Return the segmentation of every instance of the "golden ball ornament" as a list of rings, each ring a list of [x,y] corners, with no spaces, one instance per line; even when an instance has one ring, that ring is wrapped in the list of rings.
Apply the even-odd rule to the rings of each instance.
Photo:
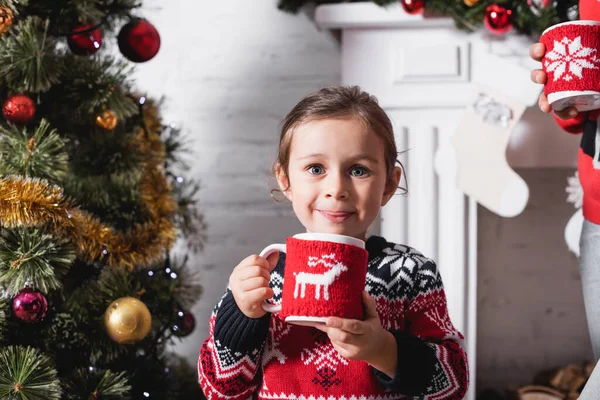
[[[471,7],[473,6],[479,2],[479,0],[464,0],[465,5],[469,6],[467,7]]]
[[[0,35],[1,35],[8,31],[12,25],[13,24],[14,16],[10,8],[4,6],[0,6]]]
[[[104,316],[104,320],[105,328],[112,340],[120,344],[132,344],[140,341],[145,338],[151,329],[152,319],[151,315],[146,305],[141,301],[132,297],[122,297],[112,302],[107,309]]]
[[[108,131],[112,131],[116,126],[118,122],[118,119],[115,113],[111,110],[106,110],[99,114],[96,118],[96,125],[101,128]]]

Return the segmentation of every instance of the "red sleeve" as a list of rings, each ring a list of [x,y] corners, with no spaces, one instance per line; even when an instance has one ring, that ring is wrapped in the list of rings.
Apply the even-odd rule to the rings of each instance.
[[[555,120],[560,127],[567,132],[574,134],[578,134],[583,132],[585,122],[588,117],[588,113],[584,112],[580,113],[575,117],[567,120],[557,117],[553,110],[552,114]]]

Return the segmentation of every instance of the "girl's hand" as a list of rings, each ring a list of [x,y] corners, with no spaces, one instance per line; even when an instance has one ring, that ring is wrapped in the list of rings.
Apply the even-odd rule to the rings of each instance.
[[[532,59],[541,62],[546,52],[545,44],[539,43],[535,43],[530,48],[530,55]],[[554,111],[554,114],[561,119],[569,119],[578,115],[578,110],[574,107],[570,107],[559,111]],[[547,83],[547,74],[541,69],[536,69],[531,72],[531,80],[536,83],[543,84]],[[542,92],[538,101],[539,108],[546,113],[550,113],[552,109],[549,103],[546,95]]]
[[[275,252],[266,259],[257,255],[251,255],[240,262],[233,271],[229,279],[229,284],[236,303],[243,314],[250,318],[260,318],[266,314],[261,305],[263,301],[273,296],[275,292],[269,287],[270,273],[276,266],[279,252]]]
[[[365,320],[346,319],[335,317],[330,317],[325,324],[319,324],[315,327],[327,334],[333,346],[340,355],[350,360],[363,360],[390,376],[394,376],[397,362],[397,352],[395,339],[391,333],[383,329],[376,308],[376,302],[363,290],[362,295],[365,308]],[[395,347],[390,350],[390,346]]]

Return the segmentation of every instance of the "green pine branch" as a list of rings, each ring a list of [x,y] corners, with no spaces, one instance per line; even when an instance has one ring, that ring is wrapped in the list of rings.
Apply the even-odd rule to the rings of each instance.
[[[8,34],[0,36],[0,78],[14,91],[36,93],[48,91],[52,85],[58,83],[63,69],[63,58],[55,52],[56,42],[47,36],[48,21],[43,21],[38,18],[30,17],[18,23],[17,28],[10,30]]]
[[[64,55],[65,67],[60,84],[55,85],[47,92],[40,95],[40,104],[38,108],[38,113],[45,116],[52,121],[53,125],[61,126],[61,132],[74,136],[88,136],[93,132],[96,116],[104,109],[111,109],[121,121],[139,113],[138,105],[130,98],[131,85],[127,78],[132,74],[133,68],[127,62],[107,56],[82,57],[67,53]]]
[[[127,131],[130,120],[125,124],[120,124],[111,132],[103,131],[91,132],[67,143],[68,151],[71,155],[70,163],[73,170],[77,171],[78,175],[82,177],[93,175],[102,175],[106,176],[114,174],[122,175],[131,174],[139,177],[143,170],[146,160],[140,152],[131,145],[132,134]]]
[[[474,32],[482,27],[486,8],[494,3],[505,6],[513,11],[513,26],[517,32],[537,38],[542,31],[555,24],[578,18],[578,0],[566,0],[552,3],[552,5],[541,10],[539,16],[533,13],[526,0],[480,0],[470,7],[462,0],[425,0],[425,10],[428,15],[452,17],[458,29]],[[303,6],[310,4],[318,5],[328,3],[346,3],[348,0],[279,0],[278,8],[283,11],[296,14]],[[399,0],[369,0],[382,7],[398,3]]]
[[[0,6],[8,7],[12,10],[15,15],[18,8],[26,7],[29,3],[29,0],[0,0]]]
[[[50,358],[42,354],[37,350],[31,347],[9,346],[0,349],[0,398],[4,399],[25,400],[60,400],[61,396],[61,390],[56,370],[52,366]]]
[[[20,8],[17,5],[17,12],[26,15],[35,15],[50,21],[51,28],[50,32],[53,36],[60,37],[66,37],[74,26],[84,24],[99,24],[102,31],[106,33],[114,31],[117,27],[133,16],[133,12],[141,6],[139,0],[57,0],[47,1],[39,0],[37,1],[20,1],[22,4]]]
[[[163,143],[166,155],[165,166],[178,207],[175,216],[175,223],[182,236],[185,238],[189,249],[197,252],[202,250],[206,237],[206,224],[202,215],[197,206],[197,195],[200,189],[200,183],[196,181],[181,176],[190,169],[190,165],[187,156],[189,156],[192,146],[188,137],[182,134],[182,130],[173,124],[162,125],[161,135],[161,139]]]
[[[171,284],[168,291],[174,302],[184,309],[189,310],[199,299],[203,291],[200,281],[200,277],[197,269],[190,268],[188,264],[188,256],[183,257],[173,257],[170,261],[171,274],[168,275],[171,279]],[[173,273],[176,275],[171,275]]]
[[[192,146],[188,136],[183,136],[182,129],[173,124],[163,125],[161,131],[160,135],[164,148],[166,156],[166,168],[171,170],[175,169],[185,171],[189,170],[189,161],[185,158],[190,155]]]
[[[200,189],[200,184],[192,180],[188,180],[180,176],[178,176],[171,180],[171,185],[177,204],[177,209],[174,217],[176,225],[181,235],[185,238],[188,248],[193,251],[197,252],[201,251],[206,240],[206,232],[207,226],[203,215],[200,211],[197,205],[197,195]]]
[[[130,97],[131,85],[126,79],[133,73],[133,67],[125,61],[106,56],[101,58],[97,56],[92,58],[86,58],[66,53],[65,57],[68,67],[65,71],[65,75],[63,79],[62,90],[68,104],[76,106],[78,113],[85,116],[91,114],[95,116],[101,109],[106,108],[112,110],[121,120],[132,116],[138,113],[138,107]]]
[[[56,354],[60,354],[60,358],[56,359],[57,367],[61,362],[66,363],[81,361],[77,357],[82,355],[81,349],[88,348],[90,343],[87,332],[85,332],[79,316],[64,312],[58,312],[55,314],[51,314],[49,323],[44,324],[42,330],[36,333],[42,338],[44,347],[51,353]],[[54,301],[53,306],[59,309],[60,305],[58,301]],[[68,356],[68,354],[75,354],[75,355]],[[86,358],[81,359],[86,361]]]
[[[8,322],[7,319],[7,315],[8,317],[10,311],[9,308],[9,302],[7,298],[1,297],[0,298],[0,343],[4,342],[5,333],[7,329]]]
[[[65,400],[76,400],[92,398],[106,400],[130,400],[129,394],[131,387],[125,372],[115,373],[109,370],[98,370],[87,368],[82,368],[75,371],[65,384]]]
[[[141,224],[145,222],[148,216],[142,201],[139,190],[139,186],[142,175],[141,170],[134,170],[128,173],[111,174],[83,176],[76,174],[69,175],[64,184],[65,195],[75,200],[82,207],[116,229],[125,230],[129,228],[134,224]]]
[[[44,293],[60,288],[62,284],[62,279],[68,271],[75,257],[75,251],[67,242],[55,238],[43,229],[33,228],[22,228],[12,229],[0,228],[0,284],[9,296],[14,296],[28,284]]]
[[[192,399],[202,399],[204,396],[197,381],[197,370],[188,364],[185,359],[175,354],[171,353],[166,356],[166,364],[168,367],[168,374],[171,379],[171,384],[167,393],[164,399],[167,400]]]
[[[136,297],[136,293],[141,290],[141,286],[140,282],[136,281],[134,276],[122,268],[105,268],[101,273],[98,280],[97,299],[103,302],[105,307],[106,307],[113,301],[119,298],[128,296],[132,297]]]
[[[65,150],[65,143],[57,133],[55,129],[50,130],[50,126],[46,120],[42,120],[31,136],[26,128],[19,129],[13,125],[7,127],[0,125],[0,146],[0,175],[8,175],[12,174],[45,179],[52,183],[58,183],[65,178],[68,168],[68,155]]]

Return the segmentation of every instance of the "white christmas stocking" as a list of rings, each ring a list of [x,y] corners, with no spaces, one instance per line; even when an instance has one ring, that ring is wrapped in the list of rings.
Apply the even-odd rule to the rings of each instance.
[[[512,217],[521,213],[525,206],[529,196],[529,190],[524,180],[509,167],[505,155],[511,132],[516,122],[521,118],[526,106],[511,99],[506,98],[488,89],[481,88],[477,93],[472,107],[468,108],[452,139],[454,149],[458,164],[457,169],[457,185],[466,194],[474,198],[477,202],[501,216],[506,217]]]
[[[529,78],[529,70],[494,56],[487,56],[487,63],[476,66],[490,73],[481,77],[474,86],[473,95],[455,132],[450,141],[451,145],[442,146],[436,155],[435,164],[437,172],[441,175],[453,174],[459,189],[485,207],[503,217],[514,217],[522,212],[528,202],[529,190],[524,180],[509,167],[505,155],[512,131],[522,116],[527,106],[536,100],[541,89],[534,90],[529,86],[519,88],[514,82]],[[489,76],[489,83],[485,78]],[[503,80],[508,82],[505,86]]]

